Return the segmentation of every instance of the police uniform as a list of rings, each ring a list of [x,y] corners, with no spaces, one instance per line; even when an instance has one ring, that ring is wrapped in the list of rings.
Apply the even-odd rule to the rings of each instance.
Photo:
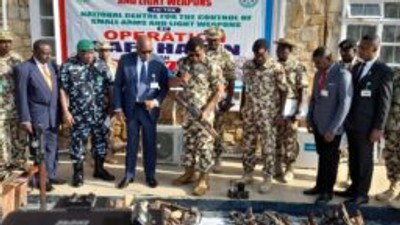
[[[283,170],[282,166],[285,165],[286,167],[286,171],[292,170],[292,165],[296,160],[298,156],[299,152],[299,145],[297,139],[297,123],[294,121],[296,118],[287,118],[284,123],[279,124],[277,128],[276,151],[277,149],[276,158],[276,175],[279,176],[283,175]],[[287,82],[288,86],[288,90],[286,93],[286,99],[294,99],[300,101],[304,92],[303,90],[308,87],[308,81],[305,67],[301,63],[296,60],[289,58],[286,62],[280,61],[279,62],[284,68]],[[281,108],[284,109],[284,102],[282,102]],[[297,115],[292,115],[294,117]]]
[[[280,93],[287,90],[287,84],[283,67],[278,63],[269,57],[263,66],[257,67],[252,60],[247,61],[243,66],[243,81],[245,94],[243,106],[241,110],[243,121],[243,125],[244,135],[243,133],[244,146],[243,165],[245,174],[243,178],[246,183],[252,181],[252,174],[258,160],[256,154],[257,143],[259,138],[261,142],[261,161],[263,166],[264,182],[259,188],[262,193],[269,191],[274,173],[275,152],[276,142],[276,128],[274,125],[274,121],[281,112],[280,108],[281,104],[280,97]]]
[[[70,136],[71,140],[70,145],[70,152],[72,160],[79,161],[84,160],[85,151],[84,146],[88,139],[91,134],[93,150],[92,154],[96,157],[104,158],[106,154],[107,144],[107,139],[109,130],[105,123],[107,116],[107,104],[106,100],[109,90],[112,85],[111,74],[107,66],[103,60],[96,59],[91,67],[86,66],[76,57],[71,57],[66,63],[62,65],[60,82],[61,86],[65,91],[69,97],[69,109],[76,123],[72,126]]]
[[[227,84],[235,81],[236,77],[235,72],[235,66],[234,59],[232,53],[227,50],[221,45],[215,50],[207,49],[206,54],[210,60],[220,66],[223,72],[223,76]],[[220,28],[216,27],[211,27],[205,31],[206,39],[221,39],[223,36],[223,32]],[[223,122],[224,112],[217,112],[215,116],[215,120],[214,127],[221,137],[222,136],[223,130]],[[220,157],[223,152],[222,146],[217,143],[214,149],[216,164],[220,165]],[[214,168],[214,172],[218,172],[219,168]]]
[[[23,61],[22,59],[17,53],[11,52],[5,55],[0,57],[0,164],[10,164],[18,166],[22,166],[26,159],[25,155],[26,147],[26,133],[19,128],[19,121],[17,117],[17,113],[15,103],[15,77],[14,68]],[[13,39],[12,35],[10,32],[2,30],[0,33],[0,41],[12,41]]]
[[[208,174],[214,163],[213,157],[214,139],[211,135],[200,126],[196,119],[199,118],[193,118],[189,113],[185,113],[185,120],[182,125],[184,132],[184,136],[185,152],[183,158],[183,164],[185,167],[185,173],[172,182],[175,185],[181,185],[193,182],[195,171],[201,172],[194,189],[194,195],[203,195],[207,190],[201,187],[200,183],[208,183]],[[207,105],[209,100],[223,83],[224,81],[221,68],[207,57],[200,63],[194,64],[191,63],[188,57],[184,57],[178,61],[178,71],[186,71],[192,76],[187,86],[184,88],[183,95],[190,105],[198,109],[202,109]],[[214,121],[214,112],[211,112],[207,120],[211,125]]]
[[[377,195],[377,199],[383,201],[389,201],[398,196],[397,202],[398,200],[400,206],[400,194],[399,196],[400,188],[400,142],[399,138],[400,134],[400,68],[394,69],[393,85],[393,89],[392,102],[385,129],[384,138],[385,136],[385,147],[383,151],[383,155],[387,172],[387,176],[390,183],[389,189],[381,194]]]

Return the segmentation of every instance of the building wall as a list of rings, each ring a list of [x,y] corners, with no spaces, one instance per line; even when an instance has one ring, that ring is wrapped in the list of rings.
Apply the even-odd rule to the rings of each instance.
[[[313,74],[314,68],[311,59],[312,52],[319,46],[327,46],[336,54],[337,45],[339,42],[341,28],[340,19],[342,15],[342,8],[343,0],[287,0],[286,19],[286,25],[284,31],[287,38],[295,42],[297,46],[295,53],[298,59],[305,64],[310,74]]]
[[[8,18],[8,27],[10,31],[14,34],[14,39],[13,44],[14,50],[20,54],[25,58],[29,57],[31,54],[31,38],[29,6],[29,0],[8,0],[7,8]]]

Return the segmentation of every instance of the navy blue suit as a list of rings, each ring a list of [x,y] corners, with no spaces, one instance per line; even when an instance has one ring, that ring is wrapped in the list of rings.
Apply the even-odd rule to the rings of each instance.
[[[160,106],[166,96],[168,91],[168,71],[165,64],[154,54],[148,62],[147,72],[145,76],[145,80],[141,83],[146,87],[142,96],[138,96],[138,81],[139,75],[137,71],[137,65],[138,57],[137,53],[130,53],[122,56],[118,65],[114,86],[114,110],[123,110],[125,116],[127,121],[128,129],[128,138],[126,160],[126,171],[125,178],[130,179],[135,177],[136,160],[139,141],[139,133],[142,132],[143,158],[145,174],[147,180],[155,178],[156,158],[156,127],[160,112],[160,107],[155,107],[149,112],[141,100],[158,100]],[[159,83],[157,88],[151,87],[152,82]],[[137,99],[140,97],[141,101]]]
[[[20,123],[26,123],[37,124],[41,124],[45,130],[46,166],[49,180],[57,177],[58,143],[58,95],[57,76],[52,64],[47,64],[49,70],[52,76],[52,89],[49,88],[40,69],[33,58],[31,58],[16,67],[16,102]]]

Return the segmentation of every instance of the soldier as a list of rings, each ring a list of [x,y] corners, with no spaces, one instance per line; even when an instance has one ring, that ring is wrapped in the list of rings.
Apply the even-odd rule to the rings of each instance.
[[[397,205],[397,208],[400,208],[400,144],[399,136],[400,134],[400,69],[396,68],[394,71],[393,82],[394,80],[393,89],[392,102],[387,122],[385,128],[385,147],[383,151],[383,154],[387,171],[387,176],[390,182],[389,189],[380,194],[376,195],[376,199],[380,201],[391,201],[394,199],[396,200],[390,204]]]
[[[208,45],[207,46],[206,55],[214,62],[220,66],[223,72],[223,75],[226,81],[226,96],[219,106],[218,112],[215,116],[215,121],[214,125],[217,132],[222,136],[223,130],[223,118],[224,112],[228,112],[232,105],[232,100],[234,93],[234,86],[236,77],[235,74],[235,65],[232,53],[225,49],[221,44],[221,40],[224,34],[222,29],[215,27],[211,27],[204,32],[205,33]],[[221,161],[222,147],[220,143],[215,145],[214,151],[215,155],[215,163],[213,169],[213,173],[221,173]]]
[[[352,67],[357,63],[357,56],[356,58],[357,52],[357,44],[355,40],[348,38],[350,39],[346,39],[339,43],[338,47],[340,52],[341,60],[339,61],[340,65],[344,66],[344,67],[350,71],[351,71]]]
[[[265,39],[257,39],[253,45],[254,59],[246,62],[243,66],[243,95],[241,105],[241,113],[243,121],[243,126],[244,134],[243,138],[244,142],[244,151],[243,160],[244,174],[241,180],[246,183],[251,183],[253,180],[253,172],[257,162],[256,153],[257,141],[260,136],[262,152],[261,160],[263,165],[263,176],[264,180],[259,189],[260,193],[266,193],[271,189],[274,172],[276,137],[276,128],[274,123],[280,117],[282,104],[281,93],[287,91],[288,87],[286,80],[284,68],[277,62],[268,56],[267,45]]]
[[[95,160],[95,167],[93,177],[102,179],[108,181],[112,181],[116,178],[104,169],[104,161],[106,154],[108,133],[109,129],[105,123],[107,116],[108,107],[106,99],[110,97],[112,85],[111,73],[104,61],[97,59],[94,55],[94,44],[89,40],[80,40],[77,46],[78,54],[76,56],[69,58],[67,62],[62,65],[60,77],[60,86],[61,104],[64,122],[71,127],[70,134],[70,154],[73,161],[73,178],[72,185],[78,187],[83,185],[83,162],[85,154],[85,147],[87,143],[89,134],[92,138],[92,153]]]
[[[276,152],[275,171],[275,176],[277,180],[285,183],[293,180],[294,176],[293,166],[299,154],[299,145],[297,139],[298,115],[300,112],[300,106],[304,99],[308,85],[308,81],[305,66],[290,56],[295,45],[289,41],[283,38],[282,38],[274,43],[278,44],[277,51],[278,61],[284,68],[289,89],[286,94],[286,99],[294,100],[297,103],[296,108],[291,115],[286,115],[283,122],[277,126]],[[283,166],[287,167],[285,171],[283,170]],[[284,104],[280,107],[283,108]]]
[[[102,41],[97,43],[97,49],[99,56],[99,58],[105,61],[112,74],[112,81],[114,81],[118,63],[112,59],[111,54],[111,50],[114,48],[109,44],[111,43],[104,41]],[[110,135],[109,140],[109,144],[108,152],[107,156],[105,160],[106,163],[115,164],[117,164],[118,161],[114,158],[114,152],[120,149],[116,149],[113,147],[118,147],[113,143],[119,141],[113,139],[117,137],[115,132],[113,132],[113,136]],[[115,130],[124,129],[120,134],[126,133],[126,129],[125,121],[123,120],[118,120],[118,118],[114,118],[111,120],[110,127],[111,131]],[[116,126],[121,126],[117,128]]]
[[[11,51],[13,36],[9,31],[1,30],[0,33],[0,165],[11,165],[19,167],[22,167],[26,160],[25,154],[26,142],[26,134],[19,127],[19,122],[17,118],[17,113],[15,103],[15,75],[14,70],[16,66],[22,62],[22,58],[17,54]]]
[[[184,94],[191,105],[202,110],[201,119],[213,124],[214,118],[214,112],[217,104],[224,90],[222,70],[218,65],[213,63],[206,55],[203,40],[200,38],[196,37],[189,40],[186,46],[187,56],[178,61],[178,67],[179,75],[175,77],[171,83],[179,83],[184,86]],[[183,126],[184,131],[185,153],[183,163],[185,167],[185,173],[173,181],[173,185],[182,185],[192,183],[196,170],[201,172],[192,192],[196,195],[204,195],[210,187],[208,182],[209,178],[209,172],[213,165],[213,137],[202,128],[196,120],[198,118],[193,118],[188,114]]]

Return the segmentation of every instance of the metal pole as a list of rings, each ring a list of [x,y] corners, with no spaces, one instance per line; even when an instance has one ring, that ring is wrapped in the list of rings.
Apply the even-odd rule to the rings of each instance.
[[[8,26],[7,13],[7,0],[2,0],[2,16],[3,28],[4,30],[8,30]]]

